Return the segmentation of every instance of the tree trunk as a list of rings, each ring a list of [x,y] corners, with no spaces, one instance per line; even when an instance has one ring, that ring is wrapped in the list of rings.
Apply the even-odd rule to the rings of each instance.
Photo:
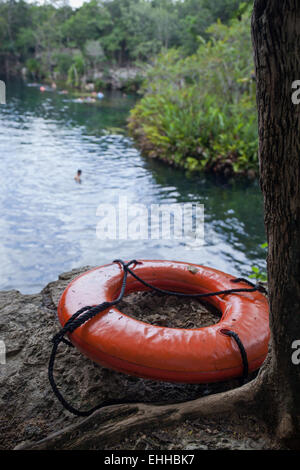
[[[300,0],[255,0],[252,18],[252,33],[257,85],[257,98],[259,125],[259,145],[260,181],[264,199],[265,225],[269,247],[268,260],[268,270],[271,338],[272,350],[268,361],[265,404],[267,414],[272,417],[272,425],[276,426],[278,436],[291,446],[300,448],[300,366],[292,362],[293,351],[292,346],[295,340],[300,340],[300,132],[300,104],[293,104],[292,95],[295,91],[292,87],[293,82],[300,79]]]

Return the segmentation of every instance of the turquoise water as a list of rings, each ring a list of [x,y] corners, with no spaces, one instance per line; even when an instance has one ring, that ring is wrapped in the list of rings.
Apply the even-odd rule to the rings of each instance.
[[[253,264],[265,268],[265,252],[260,246],[265,240],[263,221],[262,197],[257,183],[221,184],[205,177],[188,178],[181,172],[156,161],[143,158],[126,133],[125,126],[129,110],[137,99],[133,96],[124,96],[120,93],[110,93],[98,104],[76,103],[70,96],[48,91],[41,93],[38,87],[26,86],[20,83],[7,84],[7,105],[0,108],[0,289],[17,289],[24,293],[38,292],[48,282],[56,279],[61,272],[85,265],[99,265],[117,258],[166,259],[183,260],[203,264],[237,275],[249,275]],[[205,216],[205,243],[190,249],[189,244],[179,240],[100,240],[95,233],[99,221],[98,206],[102,204],[112,204],[116,207],[120,195],[127,197],[129,201],[146,205],[192,202],[204,204]],[[82,169],[82,184],[77,184],[73,179],[78,168]]]

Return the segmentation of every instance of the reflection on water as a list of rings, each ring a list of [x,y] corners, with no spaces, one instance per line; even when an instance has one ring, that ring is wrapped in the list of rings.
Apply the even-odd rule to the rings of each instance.
[[[119,258],[173,259],[199,263],[217,268],[236,275],[248,275],[253,264],[264,267],[265,251],[259,247],[265,240],[262,212],[262,198],[257,184],[247,185],[237,184],[233,186],[217,184],[207,178],[187,179],[182,172],[155,161],[144,159],[134,147],[127,135],[121,132],[109,133],[107,129],[124,127],[128,111],[134,102],[134,97],[125,97],[120,93],[109,94],[105,99],[96,104],[75,103],[67,96],[49,92],[42,93],[36,87],[26,87],[21,84],[9,84],[7,92],[7,106],[0,106],[0,209],[1,213],[0,232],[0,289],[18,289],[25,293],[37,292],[48,282],[57,278],[59,273],[84,265],[98,265]],[[155,203],[198,202],[205,205],[205,243],[196,250],[188,250],[180,240],[99,240],[96,236],[96,227],[99,220],[95,212],[100,203],[117,203],[120,194],[125,195],[133,202],[149,205]],[[78,168],[82,169],[82,185],[76,184],[74,176]]]

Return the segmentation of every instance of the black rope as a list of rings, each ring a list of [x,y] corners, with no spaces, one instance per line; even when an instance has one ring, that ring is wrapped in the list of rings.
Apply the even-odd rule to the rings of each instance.
[[[252,288],[245,288],[231,289],[209,293],[189,294],[165,290],[152,285],[138,276],[130,268],[131,265],[142,264],[136,260],[132,260],[127,263],[118,259],[113,262],[118,263],[123,267],[124,274],[119,295],[116,299],[110,302],[106,301],[96,306],[87,306],[83,307],[73,314],[58,333],[51,340],[53,344],[52,351],[50,357],[48,369],[48,376],[50,384],[55,395],[64,407],[70,412],[78,416],[89,416],[95,411],[105,406],[116,404],[123,404],[116,400],[105,401],[98,405],[86,411],[78,410],[68,403],[59,390],[54,379],[53,375],[55,360],[58,348],[61,342],[73,347],[72,343],[65,338],[65,334],[70,334],[76,329],[88,321],[101,312],[117,304],[122,300],[125,293],[126,285],[128,274],[132,275],[134,278],[147,287],[159,293],[183,297],[199,298],[227,294],[245,292],[252,292],[256,291],[267,292],[260,284],[255,285],[249,281],[243,278],[231,279],[230,281],[234,283],[241,282],[247,283]],[[239,348],[243,364],[243,381],[248,375],[248,361],[245,349],[237,333],[223,328],[222,333],[233,338]]]
[[[231,330],[227,329],[222,329],[221,332],[226,335],[233,338],[237,345],[239,349],[241,355],[243,366],[243,373],[241,378],[240,383],[243,384],[248,376],[249,371],[249,367],[247,355],[246,351],[242,342],[237,333]]]

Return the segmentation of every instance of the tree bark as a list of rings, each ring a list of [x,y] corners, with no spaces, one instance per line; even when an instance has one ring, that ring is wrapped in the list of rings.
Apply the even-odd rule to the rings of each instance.
[[[265,408],[272,425],[276,427],[278,437],[286,441],[289,446],[300,448],[300,366],[292,362],[293,342],[300,339],[300,132],[300,104],[294,104],[292,100],[292,83],[300,79],[300,0],[255,0],[252,18],[252,34],[257,86],[257,98],[259,125],[259,146],[260,180],[264,201],[265,224],[269,248],[268,253],[268,274],[271,339],[272,349],[267,370]]]

